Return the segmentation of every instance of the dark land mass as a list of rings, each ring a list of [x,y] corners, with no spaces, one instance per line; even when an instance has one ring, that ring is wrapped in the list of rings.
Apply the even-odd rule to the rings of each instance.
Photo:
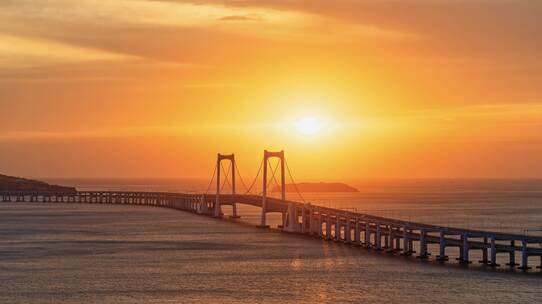
[[[8,176],[0,174],[0,191],[24,191],[57,192],[64,192],[62,193],[71,192],[76,192],[76,188],[56,185],[51,185],[44,182],[22,178]]]
[[[297,188],[300,192],[359,192],[359,190],[343,183],[327,183],[323,182],[315,183],[310,183],[300,183],[296,184]],[[286,184],[286,192],[296,192],[296,188],[294,184]],[[279,192],[281,188],[275,187],[270,191],[275,192]]]

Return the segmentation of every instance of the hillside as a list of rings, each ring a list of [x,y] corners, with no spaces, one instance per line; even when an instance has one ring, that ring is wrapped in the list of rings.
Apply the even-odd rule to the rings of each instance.
[[[16,177],[8,176],[0,174],[0,191],[36,191],[59,192],[74,192],[77,190],[75,188],[55,185],[50,185],[44,182]]]
[[[323,182],[315,183],[310,183],[297,183],[297,189],[301,192],[359,192],[359,190],[343,183],[327,183]],[[295,192],[296,190],[294,184],[286,184],[286,192]],[[274,187],[270,192],[278,192],[281,190],[277,187]]]

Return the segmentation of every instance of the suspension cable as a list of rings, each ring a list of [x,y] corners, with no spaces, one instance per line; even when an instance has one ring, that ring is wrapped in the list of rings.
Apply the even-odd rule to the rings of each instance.
[[[262,159],[257,173],[249,188],[247,190],[245,194],[249,194],[254,186],[262,170],[263,166],[264,160]]]
[[[245,183],[240,173],[240,171],[238,167],[237,163],[235,163],[235,166],[234,170],[236,170],[237,175],[239,178],[242,184],[246,191],[247,190],[249,189],[247,188]]]
[[[217,171],[217,166],[216,163],[213,171],[212,177],[206,190],[205,193],[206,194],[208,193],[211,187]]]
[[[306,203],[305,199],[304,198],[301,194],[301,193],[298,188],[297,185],[294,180],[289,167],[287,162],[285,158],[285,162],[286,166],[289,176],[292,181],[292,183],[297,193],[303,202]]]
[[[228,170],[226,171],[223,166],[222,163],[220,165],[223,171],[226,173],[224,181],[220,189],[221,193],[226,183],[231,187],[231,185],[228,180],[229,175],[231,171],[231,163],[230,161],[228,168]]]
[[[282,188],[280,184],[278,182],[276,178],[276,172],[278,169],[279,163],[280,165],[280,160],[278,160],[274,172],[272,176],[272,181],[276,182],[275,183],[275,184],[279,190],[282,190]]]
[[[268,182],[267,181],[266,188],[269,188],[269,186],[273,180],[276,180],[275,177],[276,172],[278,168],[280,162],[277,162],[277,164],[273,170],[272,168],[272,175]],[[263,188],[261,193],[260,191],[260,195],[263,195]]]

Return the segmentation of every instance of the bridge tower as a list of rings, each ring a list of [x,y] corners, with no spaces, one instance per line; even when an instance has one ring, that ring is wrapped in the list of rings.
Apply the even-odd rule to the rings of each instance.
[[[285,179],[285,164],[284,151],[282,150],[278,152],[271,152],[264,149],[263,170],[263,184],[262,203],[261,222],[260,227],[267,227],[266,221],[267,205],[266,207],[267,197],[267,186],[268,182],[267,177],[267,171],[269,163],[269,159],[274,157],[279,159],[280,163],[281,181],[281,198],[284,202],[286,200]]]
[[[221,182],[221,162],[224,160],[229,160],[231,163],[231,178],[232,194],[234,195],[236,194],[235,171],[235,155],[231,154],[227,155],[218,153],[217,156],[217,165],[216,163],[217,173],[216,196],[214,211],[214,216],[219,218],[222,214],[220,198]],[[232,217],[236,218],[238,217],[237,213],[236,204],[234,201],[232,204],[233,213]],[[227,175],[225,178],[228,179]]]
[[[269,158],[275,157],[279,159],[280,163],[280,181],[281,199],[286,202],[286,181],[284,167],[285,162],[283,150],[278,152],[271,152],[264,149],[263,156],[263,182],[262,205],[262,213],[261,218],[260,227],[268,227],[266,222],[267,204],[267,168],[269,165]],[[296,207],[292,202],[288,207],[288,211],[286,214],[282,213],[282,227],[284,231],[294,232],[298,231]]]

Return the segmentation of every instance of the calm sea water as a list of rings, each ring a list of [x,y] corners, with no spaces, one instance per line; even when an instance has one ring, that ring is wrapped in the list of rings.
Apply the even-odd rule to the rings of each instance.
[[[395,257],[353,246],[323,241],[254,227],[259,215],[257,209],[244,207],[239,211],[243,217],[240,223],[214,219],[168,209],[131,206],[72,204],[0,203],[0,303],[322,303],[539,303],[542,296],[542,273],[536,269],[527,274],[503,269],[493,270],[474,264],[467,268],[454,264],[442,265],[431,261],[423,262],[413,258]],[[516,231],[520,229],[537,230],[542,222],[542,183],[537,181],[381,181],[356,184],[362,192],[355,194],[306,194],[304,199],[323,204],[415,220],[448,222],[452,224]],[[207,184],[202,181],[158,180],[142,181],[73,180],[61,183],[75,185],[82,189],[112,189],[172,191],[198,191]],[[540,258],[530,261],[533,266],[539,265]],[[276,216],[270,216],[275,223],[280,219]]]

